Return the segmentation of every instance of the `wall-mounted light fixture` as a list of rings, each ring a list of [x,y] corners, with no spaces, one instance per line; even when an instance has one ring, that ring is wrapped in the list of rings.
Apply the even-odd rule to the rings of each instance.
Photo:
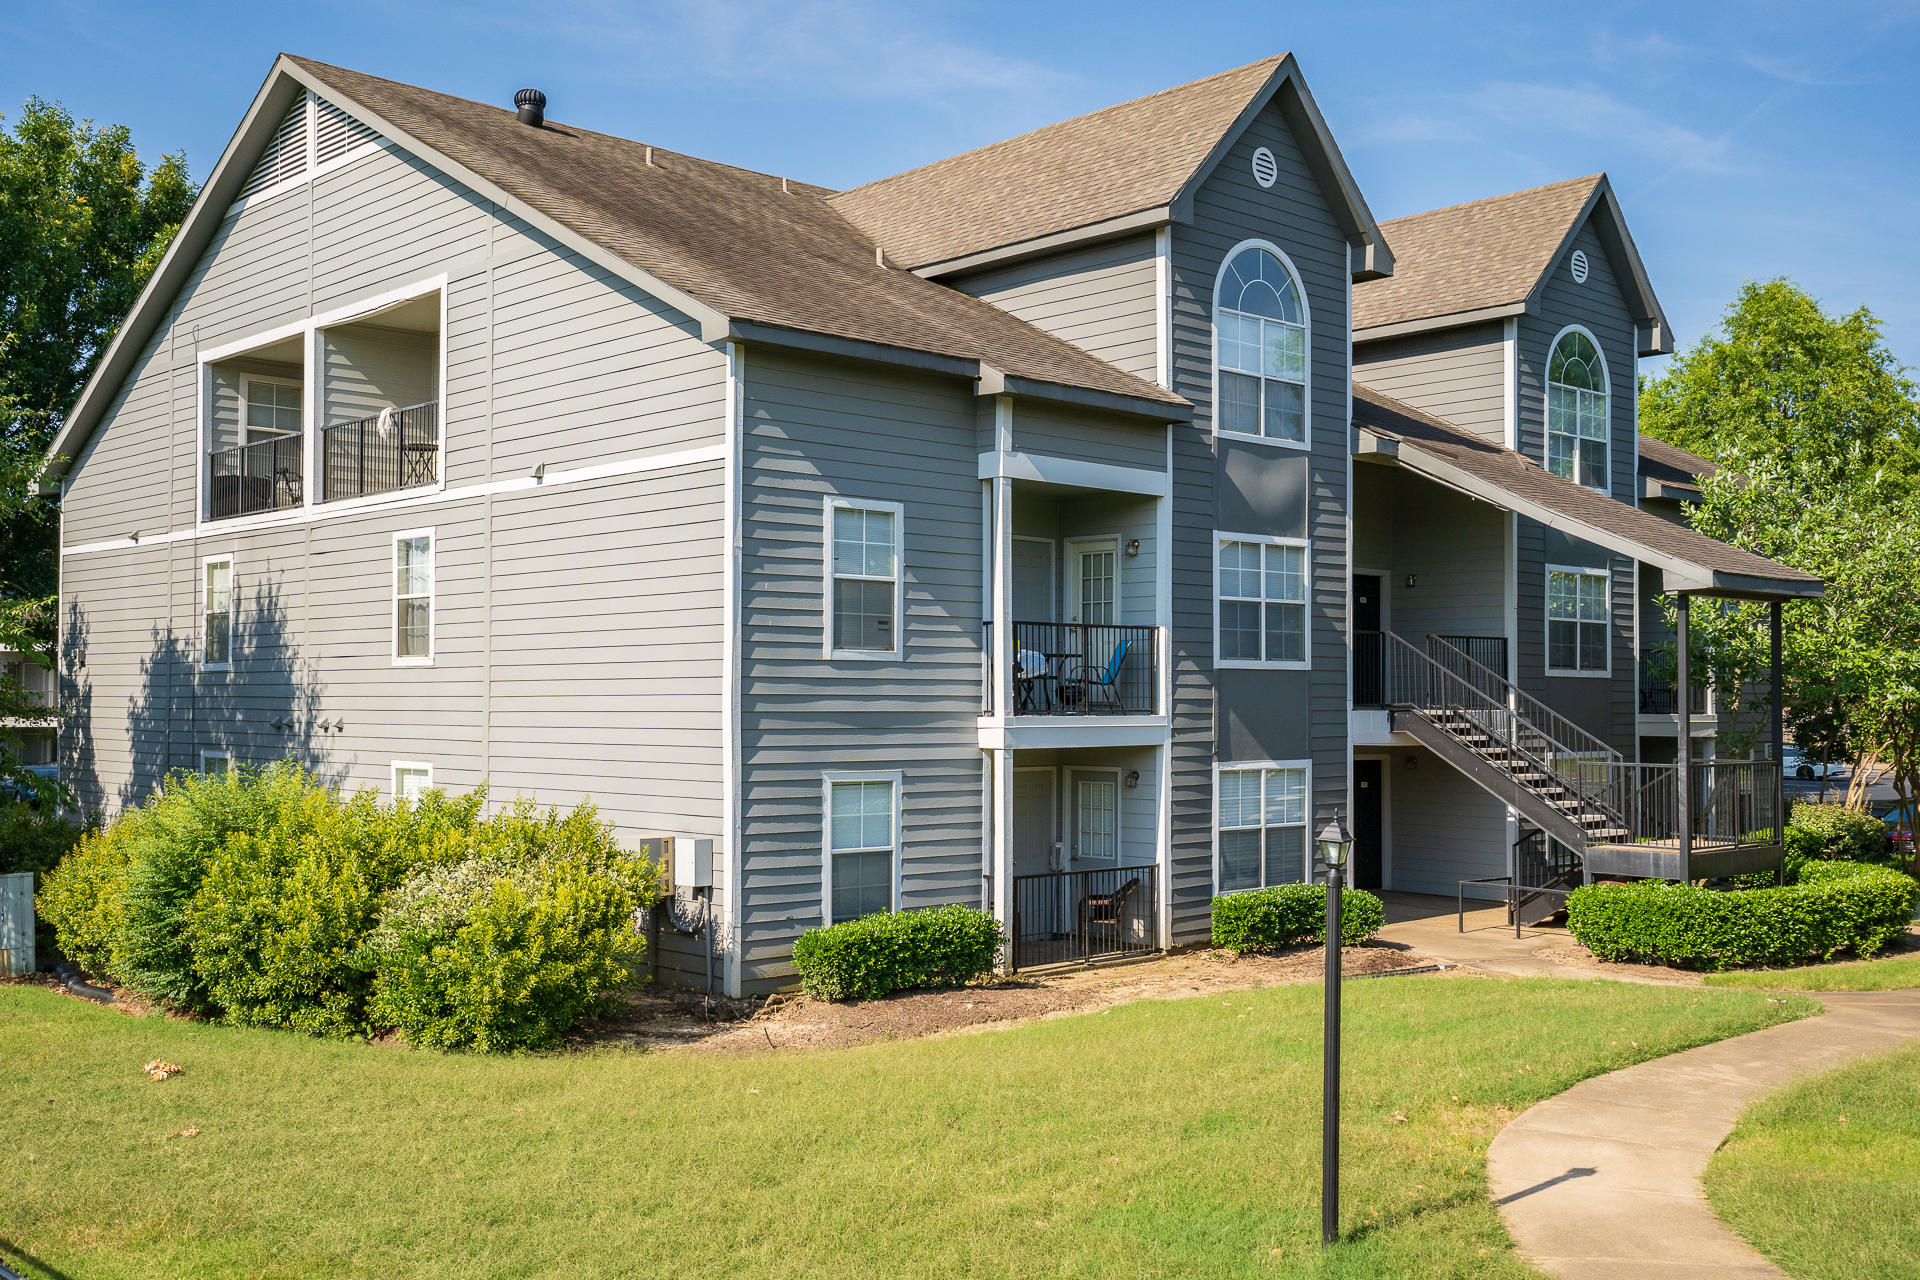
[[[1139,553],[1141,544],[1138,538],[1128,539],[1125,545],[1125,554],[1129,557],[1136,557]]]
[[[1129,789],[1135,788],[1139,785],[1140,775],[1139,770],[1129,770],[1124,777],[1124,786]]]
[[[532,472],[532,478],[538,483],[544,482],[545,466],[544,461],[535,466]]]
[[[1410,754],[1404,758],[1403,764],[1406,770],[1411,771],[1416,770],[1418,766],[1418,757]]]
[[[1408,573],[1405,579],[1405,585],[1407,589],[1414,589],[1417,585],[1417,575],[1412,573]]]

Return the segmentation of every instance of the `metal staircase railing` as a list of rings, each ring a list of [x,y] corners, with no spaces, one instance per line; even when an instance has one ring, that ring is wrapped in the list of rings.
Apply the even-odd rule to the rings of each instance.
[[[1624,813],[1626,796],[1640,788],[1639,767],[1628,764],[1606,744],[1511,685],[1506,679],[1444,642],[1432,641],[1427,652],[1394,633],[1382,633],[1380,681],[1387,706],[1411,710],[1465,743],[1470,735],[1480,741],[1469,744],[1476,754],[1504,772],[1547,805],[1560,808],[1555,790],[1572,800],[1582,812],[1567,817],[1579,827],[1612,832],[1630,831]]]

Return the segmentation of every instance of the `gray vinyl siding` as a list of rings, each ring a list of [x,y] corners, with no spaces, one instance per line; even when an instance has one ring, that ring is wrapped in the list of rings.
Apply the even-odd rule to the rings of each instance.
[[[488,782],[495,805],[523,796],[561,806],[590,798],[627,840],[658,834],[722,836],[722,705],[725,357],[699,340],[697,326],[399,151],[382,149],[276,198],[252,202],[225,222],[81,459],[66,493],[62,595],[62,694],[77,711],[63,741],[66,775],[90,809],[110,810],[145,797],[169,769],[197,767],[200,750],[222,747],[250,764],[294,756],[343,786],[388,789],[393,759],[431,762],[435,783],[459,791]],[[337,418],[441,395],[446,435],[446,491],[364,510],[267,525],[221,522],[196,528],[201,441],[195,353],[442,275],[446,275],[446,387],[435,387],[441,357],[411,336],[361,325],[333,331],[327,375]],[[429,527],[435,535],[435,656],[431,667],[393,665],[392,535]],[[202,559],[222,553],[234,557],[234,668],[206,671],[199,660]],[[555,468],[627,462],[645,470],[483,495],[471,486],[525,478],[539,461]],[[144,546],[86,552],[83,547],[138,529]],[[668,466],[647,461],[696,446],[715,456]]]
[[[1494,443],[1506,445],[1505,354],[1502,323],[1491,322],[1360,344],[1354,353],[1356,381],[1430,413]]]
[[[1123,625],[1158,625],[1158,562],[1156,514],[1157,498],[1106,493],[1078,498],[1053,499],[1015,488],[1013,530],[1015,537],[1045,539],[1053,549],[1052,597],[1057,618],[1030,617],[1016,609],[1016,621],[1069,621],[1071,598],[1069,543],[1078,540],[1113,540],[1118,547],[1119,603],[1118,622]],[[1125,548],[1131,539],[1139,542],[1138,554],[1128,555]]]
[[[1173,930],[1176,943],[1205,938],[1211,894],[1214,804],[1211,770],[1216,754],[1223,762],[1258,747],[1265,758],[1313,760],[1315,822],[1348,803],[1348,684],[1346,664],[1348,409],[1350,366],[1347,247],[1327,201],[1277,108],[1271,107],[1251,122],[1196,193],[1193,224],[1173,227],[1171,253],[1173,388],[1196,404],[1194,422],[1174,428],[1173,629]],[[1302,277],[1311,317],[1311,452],[1249,444],[1244,452],[1217,447],[1212,435],[1213,285],[1233,246],[1256,237],[1280,246]],[[1270,506],[1264,493],[1296,486],[1306,496],[1305,521],[1312,548],[1309,603],[1311,672],[1214,671],[1214,532],[1281,533],[1295,530],[1224,528],[1221,511],[1255,512]],[[1280,171],[1275,187],[1263,190],[1250,175],[1252,152],[1262,145],[1274,151]]]
[[[901,771],[898,897],[902,907],[981,902],[983,761],[976,721],[981,701],[982,533],[973,388],[958,380],[808,358],[751,346],[745,354],[742,522],[740,770],[744,894],[739,925],[744,989],[758,991],[790,983],[792,941],[823,918],[823,774]],[[896,662],[825,659],[824,516],[828,496],[903,504],[902,658]]]
[[[1507,807],[1423,747],[1394,748],[1382,770],[1388,781],[1388,886],[1395,891],[1454,897],[1462,880],[1507,875],[1508,854]],[[1504,891],[1494,885],[1468,891],[1471,897],[1492,897]]]
[[[1536,521],[1518,521],[1519,675],[1523,686],[1631,758],[1636,749],[1637,683],[1634,628],[1635,561],[1552,533]],[[1519,447],[1525,455],[1545,465],[1545,370],[1554,339],[1567,325],[1579,324],[1593,334],[1607,363],[1610,388],[1610,489],[1616,500],[1634,503],[1638,484],[1634,413],[1635,331],[1613,263],[1591,226],[1584,226],[1549,271],[1537,312],[1518,318],[1517,341]],[[1607,567],[1611,570],[1612,621],[1610,679],[1548,677],[1545,673],[1545,566],[1550,563]],[[1590,265],[1586,283],[1575,283],[1567,264],[1572,248],[1584,249]]]
[[[1356,465],[1355,543],[1355,566],[1385,572],[1385,604],[1389,629],[1423,647],[1428,635],[1505,636],[1505,529],[1508,513],[1405,472]],[[1385,523],[1385,537],[1376,529],[1362,530],[1362,521]]]
[[[1066,251],[947,282],[960,289],[982,298],[1085,349],[1138,376],[1154,381],[1157,377],[1156,290],[1154,233],[1146,233]]]
[[[323,386],[323,418],[326,426],[375,416],[382,409],[408,407],[438,398],[439,346],[436,336],[361,325],[350,325],[326,331],[322,336]]]
[[[1132,423],[1095,413],[1022,400],[1016,403],[1013,425],[1014,451],[1143,469],[1164,474],[1167,468],[1165,427]]]

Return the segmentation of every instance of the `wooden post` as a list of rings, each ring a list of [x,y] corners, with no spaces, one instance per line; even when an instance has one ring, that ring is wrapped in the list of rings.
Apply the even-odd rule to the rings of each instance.
[[[1782,624],[1782,602],[1775,600],[1770,603],[1770,672],[1771,690],[1770,727],[1771,753],[1776,766],[1775,807],[1774,817],[1776,840],[1784,850],[1784,824],[1786,819],[1784,787],[1784,696],[1782,666],[1783,631]]]
[[[1681,860],[1681,881],[1691,880],[1692,812],[1691,807],[1690,623],[1690,595],[1681,592],[1677,597],[1678,613],[1676,647],[1676,693],[1679,711],[1676,750],[1677,773],[1678,835]]]

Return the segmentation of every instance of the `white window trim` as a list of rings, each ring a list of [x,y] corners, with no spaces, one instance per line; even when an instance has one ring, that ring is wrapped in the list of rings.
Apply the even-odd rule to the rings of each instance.
[[[1610,679],[1611,675],[1613,640],[1613,618],[1612,573],[1610,568],[1547,563],[1542,579],[1543,593],[1543,657],[1546,675],[1558,678]],[[1551,666],[1551,625],[1556,620],[1551,617],[1550,588],[1551,576],[1556,573],[1601,577],[1605,583],[1606,619],[1607,643],[1605,647],[1607,666],[1599,671]]]
[[[434,785],[433,778],[434,774],[433,765],[429,762],[405,760],[391,760],[389,771],[390,796],[397,801],[401,796],[399,775],[403,770],[424,772],[426,776],[422,789],[431,789]]]
[[[1313,626],[1311,610],[1313,565],[1310,539],[1215,530],[1213,537],[1213,652],[1215,669],[1235,669],[1304,671],[1312,669]],[[1298,661],[1227,659],[1221,658],[1221,607],[1222,603],[1220,559],[1223,545],[1229,542],[1250,543],[1301,548],[1304,553],[1304,571],[1305,599],[1299,602],[1305,615],[1305,632],[1303,638],[1304,659]],[[1264,606],[1262,621],[1264,646]],[[1262,587],[1264,592],[1264,562]]]
[[[390,598],[389,633],[391,664],[397,667],[429,667],[434,665],[437,657],[437,631],[438,545],[433,526],[395,532],[391,535],[387,565]],[[428,541],[428,653],[424,656],[402,656],[399,651],[399,626],[401,597],[398,576],[398,546],[404,540],[425,537]]]
[[[1612,464],[1614,453],[1614,396],[1612,390],[1610,367],[1599,339],[1583,325],[1571,324],[1562,328],[1549,343],[1542,373],[1543,398],[1541,403],[1542,447],[1541,465],[1551,473],[1549,458],[1553,433],[1550,409],[1552,384],[1549,374],[1553,355],[1562,339],[1570,333],[1579,333],[1590,341],[1601,364],[1603,386],[1607,387],[1606,459],[1603,468],[1606,484],[1602,486],[1580,485],[1590,491],[1612,496]],[[1579,485],[1577,478],[1567,477]]]
[[[879,771],[875,772],[830,772],[822,774],[822,891],[819,916],[823,925],[832,925],[833,878],[832,809],[833,788],[836,783],[857,783],[886,782],[891,786],[892,842],[889,911],[898,910],[901,897],[903,771]]]
[[[822,523],[822,656],[831,661],[900,661],[904,652],[904,626],[905,567],[904,544],[905,517],[903,504],[891,501],[855,499],[829,495],[823,500]],[[892,650],[837,649],[834,644],[834,519],[837,510],[890,512],[893,516],[895,570],[891,629],[894,643]],[[878,581],[864,576],[861,580]]]
[[[440,273],[295,321],[202,349],[197,355],[196,416],[199,445],[196,452],[197,494],[196,520],[189,536],[223,536],[231,532],[276,527],[351,516],[387,506],[420,504],[447,495],[448,419],[448,275]],[[332,502],[320,501],[319,448],[324,407],[315,371],[320,365],[316,350],[322,330],[347,324],[437,292],[440,301],[436,383],[439,392],[440,442],[441,456],[435,483]],[[302,337],[304,402],[303,411],[303,503],[298,507],[215,520],[209,518],[210,480],[207,463],[210,446],[213,366],[293,337]]]
[[[233,752],[229,749],[202,749],[199,753],[199,774],[206,777],[208,773],[207,767],[209,762],[213,760],[222,760],[226,762],[227,772],[231,773],[234,766]]]
[[[1305,771],[1305,866],[1309,884],[1317,862],[1313,839],[1313,826],[1315,813],[1314,796],[1313,765],[1310,759],[1274,761],[1215,761],[1212,770],[1211,836],[1212,890],[1215,897],[1222,896],[1220,880],[1220,775],[1224,772],[1288,769],[1300,769]],[[1263,855],[1261,872],[1263,884],[1257,888],[1271,887],[1265,884],[1265,860]],[[1249,889],[1232,891],[1237,893],[1255,891]],[[1264,781],[1262,791],[1264,801]]]
[[[1313,348],[1314,330],[1309,299],[1301,276],[1291,259],[1279,246],[1266,239],[1254,238],[1240,241],[1226,252],[1217,271],[1208,315],[1210,339],[1210,424],[1214,437],[1252,442],[1273,447],[1308,452],[1312,449],[1314,423],[1313,402]],[[1218,328],[1219,297],[1226,270],[1237,255],[1249,248],[1258,248],[1274,254],[1291,276],[1301,305],[1305,332],[1305,360],[1303,388],[1303,440],[1291,441],[1249,433],[1223,430],[1219,424],[1219,402],[1220,366]]]
[[[300,381],[276,376],[246,373],[240,376],[239,395],[238,442],[242,447],[249,443],[251,388],[255,383],[295,388],[302,391],[301,419],[302,423],[301,430],[293,435],[304,436],[306,429],[306,402],[308,398]],[[262,439],[279,439],[285,436],[275,435]]]
[[[197,587],[199,623],[197,630],[199,638],[197,655],[201,669],[205,671],[232,671],[235,635],[235,601],[237,595],[234,570],[235,558],[232,551],[203,558]],[[206,597],[208,571],[212,565],[225,563],[228,570],[228,608],[227,661],[211,662],[206,660],[208,635]]]

